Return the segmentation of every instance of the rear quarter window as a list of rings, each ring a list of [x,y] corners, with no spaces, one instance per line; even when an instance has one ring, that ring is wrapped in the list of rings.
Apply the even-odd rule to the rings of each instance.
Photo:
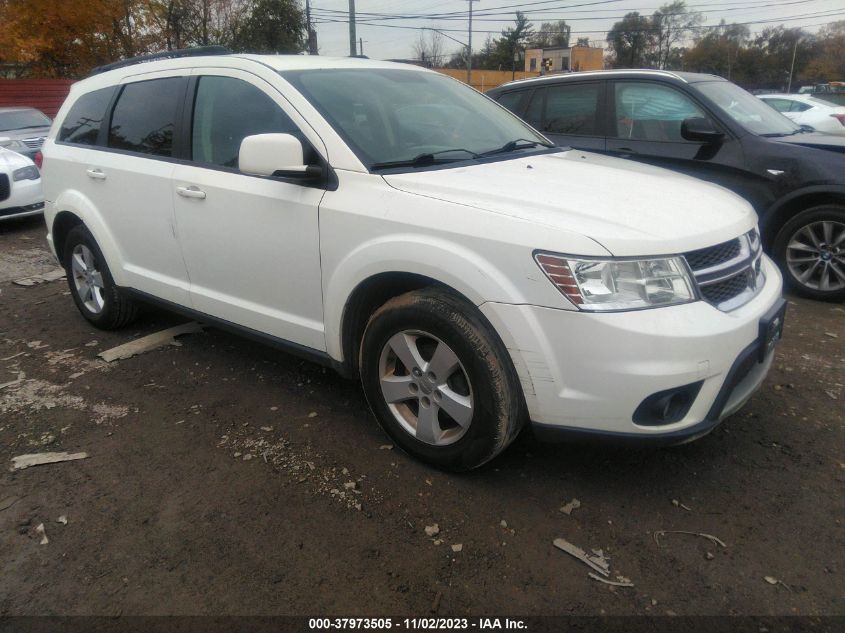
[[[185,81],[180,77],[149,80],[125,85],[116,103],[111,120],[108,145],[111,148],[166,157],[173,156],[173,145],[179,108],[183,100]]]
[[[63,122],[59,131],[58,140],[61,142],[92,146],[97,145],[97,141],[108,106],[115,89],[111,87],[90,92],[82,95],[75,101]]]

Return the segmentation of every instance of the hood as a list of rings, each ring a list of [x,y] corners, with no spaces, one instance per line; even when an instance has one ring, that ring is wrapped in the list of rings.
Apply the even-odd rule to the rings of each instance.
[[[501,161],[417,172],[383,175],[388,184],[403,191],[510,216],[537,224],[587,236],[598,242],[615,256],[653,255],[685,252],[727,241],[753,228],[758,220],[749,203],[723,188],[666,170],[630,161],[574,150],[536,155]]]
[[[782,137],[774,137],[770,139],[776,142],[825,150],[841,153],[845,153],[845,137],[818,133],[805,133]]]
[[[26,157],[13,151],[0,147],[0,172],[10,172],[14,170],[34,164],[33,161]]]

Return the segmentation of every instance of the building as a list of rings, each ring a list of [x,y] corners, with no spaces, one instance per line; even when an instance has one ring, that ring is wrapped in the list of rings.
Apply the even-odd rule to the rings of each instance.
[[[603,49],[585,46],[565,47],[558,47],[527,49],[525,53],[525,72],[553,73],[558,72],[573,72],[603,69]]]

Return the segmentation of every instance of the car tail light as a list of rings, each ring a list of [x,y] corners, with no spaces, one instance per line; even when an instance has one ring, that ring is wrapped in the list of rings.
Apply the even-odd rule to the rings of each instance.
[[[35,155],[34,160],[35,164],[38,168],[40,170],[42,169],[43,163],[43,155],[41,151],[38,151]]]
[[[844,126],[845,126],[845,114],[831,114],[830,116],[834,117],[835,118]]]

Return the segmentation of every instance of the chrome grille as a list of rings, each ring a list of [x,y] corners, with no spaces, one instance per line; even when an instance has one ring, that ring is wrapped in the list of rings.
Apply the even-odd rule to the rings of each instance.
[[[762,271],[762,250],[758,232],[755,229],[735,239],[710,247],[689,252],[684,255],[692,272],[702,299],[723,311],[732,310],[750,301],[758,292],[765,280]]]
[[[22,139],[22,142],[30,149],[40,149],[43,144],[45,137],[40,137],[36,138],[32,138]]]

